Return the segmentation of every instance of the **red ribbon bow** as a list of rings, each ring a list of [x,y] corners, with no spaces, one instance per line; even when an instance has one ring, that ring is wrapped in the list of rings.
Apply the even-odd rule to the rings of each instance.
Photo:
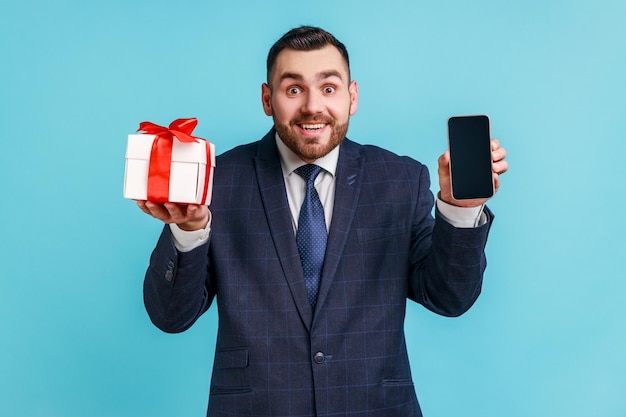
[[[153,134],[156,136],[153,142],[150,156],[148,178],[147,200],[157,202],[165,202],[169,201],[169,184],[171,165],[173,140],[175,138],[182,142],[195,142],[203,139],[191,135],[198,122],[196,118],[183,118],[173,121],[168,128],[149,122],[141,122],[138,131],[148,134]],[[209,147],[207,142],[207,165],[210,165]],[[203,196],[202,203],[206,201],[206,180],[205,182],[205,191]],[[211,167],[207,168],[207,181]]]

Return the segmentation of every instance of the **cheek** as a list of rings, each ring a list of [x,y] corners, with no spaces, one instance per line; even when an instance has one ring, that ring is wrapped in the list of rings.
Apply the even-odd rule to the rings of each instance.
[[[272,101],[272,109],[275,117],[281,120],[289,119],[295,112],[295,106],[292,102],[285,100],[278,100],[276,99]]]
[[[344,120],[348,118],[350,114],[350,103],[342,101],[341,103],[337,103],[333,106],[328,108],[329,112],[334,119],[340,120]]]

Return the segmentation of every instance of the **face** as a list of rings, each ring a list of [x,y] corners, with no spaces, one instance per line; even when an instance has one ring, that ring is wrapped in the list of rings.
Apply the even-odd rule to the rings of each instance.
[[[265,113],[273,118],[276,130],[285,144],[304,161],[309,163],[327,154],[343,140],[348,129],[349,117],[356,113],[358,101],[358,88],[356,82],[349,80],[347,65],[340,53],[334,46],[329,45],[321,49],[310,51],[299,51],[291,49],[285,49],[279,53],[268,84],[262,85],[262,100]]]

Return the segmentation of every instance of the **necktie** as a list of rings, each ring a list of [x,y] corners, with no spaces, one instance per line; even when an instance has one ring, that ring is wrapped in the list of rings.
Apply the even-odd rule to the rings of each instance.
[[[324,260],[327,238],[327,233],[323,207],[320,200],[314,185],[315,179],[320,172],[322,168],[313,164],[310,164],[299,167],[296,171],[306,182],[306,190],[304,200],[300,211],[296,236],[296,240],[302,264],[308,297],[312,307],[314,308],[316,304],[321,272]]]

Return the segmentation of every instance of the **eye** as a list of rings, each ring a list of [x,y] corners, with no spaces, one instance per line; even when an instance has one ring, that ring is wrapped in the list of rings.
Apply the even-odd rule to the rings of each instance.
[[[292,86],[294,87],[289,87],[287,90],[287,94],[290,95],[297,95],[301,93],[303,91],[298,87]]]
[[[323,88],[323,92],[326,94],[333,94],[336,90],[337,89],[333,86],[332,86],[328,85],[330,86],[326,86]]]

